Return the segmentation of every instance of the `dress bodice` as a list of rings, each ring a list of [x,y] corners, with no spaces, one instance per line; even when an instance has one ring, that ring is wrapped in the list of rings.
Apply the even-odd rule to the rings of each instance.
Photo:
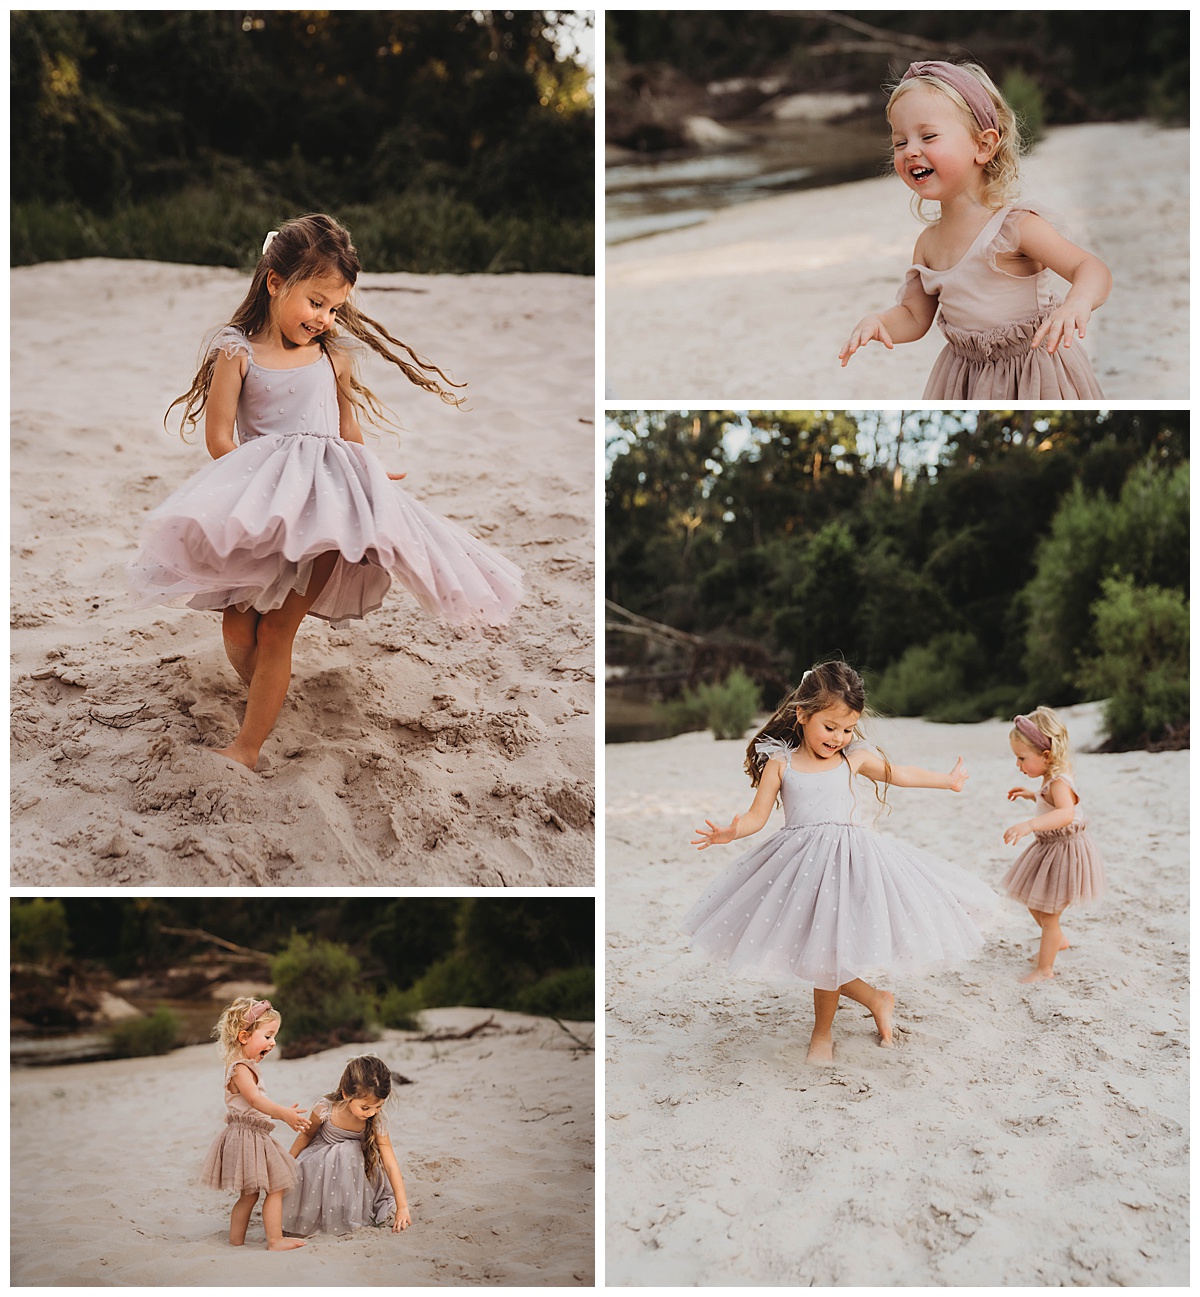
[[[844,753],[830,769],[811,772],[794,769],[791,763],[795,749],[790,744],[766,742],[758,749],[783,762],[781,797],[785,814],[785,825],[788,829],[819,824],[858,825],[858,802],[854,774]]]
[[[998,329],[1038,315],[1058,300],[1053,290],[1054,273],[1047,268],[1033,275],[1018,275],[1001,268],[998,257],[1019,249],[1021,220],[1036,209],[1023,203],[1003,207],[990,218],[966,252],[953,266],[940,271],[918,263],[909,268],[899,301],[915,278],[927,295],[938,297],[943,322],[955,330],[980,331]],[[1047,220],[1046,212],[1036,212]]]
[[[321,1144],[332,1145],[346,1143],[362,1144],[365,1136],[365,1130],[354,1132],[334,1125],[331,1120],[332,1106],[328,1100],[322,1100],[313,1106],[312,1116],[320,1121],[320,1126],[310,1141],[310,1146]],[[382,1119],[376,1116],[377,1129],[384,1129]]]
[[[340,431],[336,378],[329,357],[319,348],[316,360],[295,368],[273,369],[262,367],[255,360],[252,345],[241,331],[229,325],[216,336],[212,345],[229,356],[244,355],[248,362],[236,416],[239,445],[264,435],[304,433],[326,437],[339,437]]]
[[[262,1085],[259,1070],[250,1060],[239,1058],[227,1065],[225,1076],[225,1088],[224,1095],[227,1112],[243,1115],[258,1115],[257,1111],[237,1089],[231,1087],[234,1070],[239,1066],[244,1066],[249,1069],[261,1093],[266,1093]]]

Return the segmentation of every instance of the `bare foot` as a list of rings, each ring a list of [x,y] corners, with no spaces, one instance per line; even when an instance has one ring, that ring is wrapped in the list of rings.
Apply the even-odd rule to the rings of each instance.
[[[830,1066],[834,1064],[832,1035],[825,1035],[819,1036],[814,1032],[811,1038],[807,1059],[808,1063],[819,1066]]]
[[[1046,971],[1035,967],[1034,969],[1020,978],[1019,982],[1023,984],[1031,984],[1053,979],[1055,973],[1051,970]]]
[[[290,1250],[301,1247],[305,1245],[305,1240],[289,1238],[284,1237],[279,1239],[268,1241],[267,1246],[268,1250],[275,1251]]]
[[[876,1023],[880,1038],[880,1045],[884,1047],[891,1047],[893,1043],[892,1028],[892,1022],[894,1006],[894,994],[886,991],[879,991],[876,1005],[872,1010],[872,1014]]]
[[[252,771],[256,768],[258,761],[258,753],[251,755],[232,745],[224,749],[204,749],[214,754],[235,762]]]

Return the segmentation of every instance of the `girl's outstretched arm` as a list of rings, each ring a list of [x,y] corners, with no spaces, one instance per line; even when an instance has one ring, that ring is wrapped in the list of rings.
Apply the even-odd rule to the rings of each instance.
[[[713,845],[720,845],[755,834],[766,824],[781,786],[783,765],[782,759],[773,759],[768,761],[764,769],[750,810],[743,816],[735,816],[728,826],[720,827],[707,820],[708,829],[695,829],[697,836],[691,840],[691,844],[702,850]]]
[[[236,1067],[233,1072],[231,1082],[239,1092],[255,1109],[276,1120],[283,1121],[296,1131],[304,1130],[308,1123],[308,1117],[296,1104],[286,1107],[272,1102],[259,1088],[249,1067]]]
[[[220,351],[216,359],[205,407],[205,444],[212,458],[217,459],[237,448],[234,438],[235,418],[244,380],[245,358],[241,356],[231,357]]]
[[[300,1130],[289,1151],[289,1155],[295,1158],[309,1144],[319,1128],[321,1122],[315,1115],[317,1106],[315,1103],[309,1114],[307,1125]]]
[[[1112,278],[1108,267],[1097,257],[1080,248],[1061,235],[1044,219],[1031,212],[1022,219],[1020,226],[1020,253],[1046,266],[1071,283],[1071,288],[1063,302],[1043,323],[1033,337],[1031,344],[1034,348],[1045,342],[1047,352],[1052,355],[1060,345],[1069,348],[1074,334],[1084,339],[1091,313],[1107,299],[1112,287]]]
[[[1075,794],[1064,780],[1056,779],[1050,783],[1047,794],[1056,809],[1025,821],[1010,826],[1004,833],[1005,844],[1013,845],[1027,834],[1035,832],[1046,832],[1065,827],[1074,821],[1076,800]]]
[[[969,778],[962,757],[958,758],[952,770],[948,773],[936,772],[913,766],[886,765],[878,754],[869,750],[864,750],[855,770],[878,782],[885,782],[898,787],[941,789],[960,792]]]
[[[881,341],[889,350],[897,343],[916,341],[926,334],[936,315],[938,299],[925,293],[918,278],[914,278],[906,283],[903,296],[899,304],[882,312],[865,316],[854,328],[838,356],[843,368],[857,350],[873,340]],[[914,251],[914,261],[922,260],[921,241],[919,238]]]
[[[409,1227],[411,1220],[404,1183],[388,1134],[385,1130],[379,1130],[376,1136],[376,1143],[384,1170],[393,1191],[396,1203],[396,1214],[392,1232],[401,1232]]]

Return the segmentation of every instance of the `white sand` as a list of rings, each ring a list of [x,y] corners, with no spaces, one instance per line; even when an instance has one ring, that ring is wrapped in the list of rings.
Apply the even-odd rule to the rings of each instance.
[[[1016,903],[1003,901],[981,957],[953,971],[895,982],[899,1036],[894,1051],[879,1049],[869,1014],[845,1000],[835,1023],[836,1065],[822,1070],[804,1061],[813,1016],[811,991],[736,980],[688,949],[677,925],[710,879],[750,843],[698,852],[687,843],[705,816],[723,823],[751,802],[741,745],[694,733],[660,742],[606,748],[607,998],[606,1102],[607,1282],[646,1285],[1160,1286],[1188,1284],[1188,1074],[1186,1053],[1188,898],[1188,752],[1078,755],[1077,774],[1095,839],[1106,861],[1109,894],[1096,908],[1065,913],[1064,930],[1074,945],[1058,957],[1055,981],[1029,988],[1016,982],[1036,948],[1034,921]],[[894,760],[946,770],[961,753],[972,776],[965,793],[894,789],[881,831],[937,852],[996,886],[1018,849],[1003,845],[1002,828],[1025,816],[1004,799],[1018,782],[1001,722],[959,727],[898,720],[874,723],[872,734]],[[1083,740],[1095,707],[1073,710],[1072,737]]]
[[[893,176],[771,198],[721,211],[703,225],[630,242],[606,250],[606,384],[610,398],[642,403],[788,402],[810,407],[841,400],[918,400],[944,339],[935,325],[923,340],[888,351],[874,343],[841,368],[837,353],[862,315],[892,306],[921,227],[909,211],[909,190]],[[1115,279],[1111,297],[1093,317],[1085,344],[1107,399],[1187,398],[1189,391],[1189,134],[1137,122],[1053,128],[1023,165],[1022,193],[1063,215],[1072,239],[1107,262]]]
[[[198,1185],[199,1168],[223,1117],[220,1058],[214,1046],[193,1046],[164,1057],[12,1072],[11,1281],[13,1285],[295,1286],[470,1285],[590,1285],[594,1277],[594,1056],[573,1051],[572,1042],[550,1021],[496,1012],[503,1034],[441,1044],[416,1043],[395,1031],[373,1046],[346,1047],[294,1061],[269,1059],[263,1081],[274,1100],[308,1106],[336,1084],[347,1057],[372,1050],[415,1085],[394,1087],[387,1120],[409,1198],[414,1223],[404,1234],[368,1228],[345,1237],[319,1236],[286,1255],[266,1252],[260,1215],[255,1212],[244,1249],[228,1245],[228,1217],[233,1198]],[[490,1016],[488,1010],[448,1009],[428,1013],[431,1025],[467,1027]],[[277,1143],[290,1148],[291,1131],[277,1123]],[[591,1023],[572,1028],[585,1040],[592,1032]]]
[[[524,568],[528,596],[507,629],[463,634],[431,618],[396,586],[380,611],[340,632],[310,617],[297,637],[292,690],[256,775],[200,751],[230,740],[241,720],[245,691],[222,654],[219,617],[178,608],[131,612],[123,574],[144,514],[208,460],[201,438],[188,445],[161,426],[166,406],[190,384],[204,331],[229,318],[248,282],[233,270],[87,259],[13,270],[12,424],[13,882],[35,885],[455,884],[590,885],[594,867],[594,567],[593,280],[568,276],[363,276],[363,308],[470,388],[469,411],[459,411],[412,387],[395,368],[372,359],[363,377],[409,429],[400,443],[387,433],[370,445],[411,494],[476,533]]]

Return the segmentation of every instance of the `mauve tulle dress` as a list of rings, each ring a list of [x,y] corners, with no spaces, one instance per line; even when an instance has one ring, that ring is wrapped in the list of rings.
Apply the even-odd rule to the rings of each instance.
[[[255,1191],[270,1192],[290,1188],[296,1181],[295,1162],[273,1137],[274,1122],[251,1106],[241,1093],[229,1088],[235,1067],[242,1066],[249,1068],[259,1089],[265,1094],[257,1065],[248,1060],[236,1058],[225,1070],[226,1125],[210,1146],[201,1173],[201,1182],[211,1188],[243,1194]]]
[[[879,834],[859,823],[861,789],[869,786],[855,777],[845,758],[830,770],[810,772],[791,768],[791,745],[766,739],[757,750],[783,762],[781,790],[786,824],[737,860],[710,885],[683,920],[682,931],[693,938],[692,946],[740,975],[780,981],[799,980],[830,991],[847,982],[884,973],[933,969],[976,955],[985,941],[979,927],[998,901],[992,890],[975,877],[927,852]]]
[[[1021,221],[1033,212],[1058,228],[1058,219],[1041,208],[1020,202],[997,210],[959,261],[946,271],[913,264],[896,299],[901,302],[914,285],[939,300],[938,323],[947,341],[932,370],[922,397],[929,400],[1096,399],[1103,396],[1084,348],[1077,336],[1050,355],[1043,344],[1034,350],[1030,342],[1043,321],[1062,302],[1050,288],[1054,273],[1047,269],[1030,276],[1014,275],[1000,268],[997,257],[1019,249]]]
[[[521,571],[502,555],[404,493],[364,446],[340,438],[336,380],[330,359],[320,351],[315,361],[295,369],[265,369],[255,361],[252,345],[238,329],[226,327],[211,344],[231,357],[245,355],[248,363],[236,417],[238,448],[202,468],[148,515],[138,551],[125,567],[136,606],[181,605],[200,610],[221,610],[230,606],[264,612],[280,607],[290,591],[306,590],[316,556],[334,549],[340,553],[335,569],[310,612],[336,625],[362,617],[380,607],[394,577],[429,611],[453,623],[501,625],[523,595]]]
[[[1002,884],[1008,896],[1039,912],[1057,914],[1069,906],[1087,905],[1101,898],[1106,889],[1102,859],[1087,830],[1086,823],[1078,808],[1079,794],[1071,777],[1062,774],[1055,776],[1069,786],[1077,799],[1076,814],[1073,823],[1059,829],[1034,833],[1034,842],[1023,851],[1004,876]],[[1037,796],[1035,816],[1057,810],[1049,796],[1052,779],[1043,782]]]
[[[364,1133],[347,1131],[330,1122],[331,1105],[327,1099],[314,1105],[312,1115],[322,1123],[311,1140],[296,1158],[296,1186],[283,1198],[283,1228],[285,1233],[301,1236],[323,1233],[344,1234],[370,1225],[385,1226],[393,1223],[396,1204],[391,1186],[381,1165],[377,1165],[372,1176],[367,1178],[363,1150]]]

